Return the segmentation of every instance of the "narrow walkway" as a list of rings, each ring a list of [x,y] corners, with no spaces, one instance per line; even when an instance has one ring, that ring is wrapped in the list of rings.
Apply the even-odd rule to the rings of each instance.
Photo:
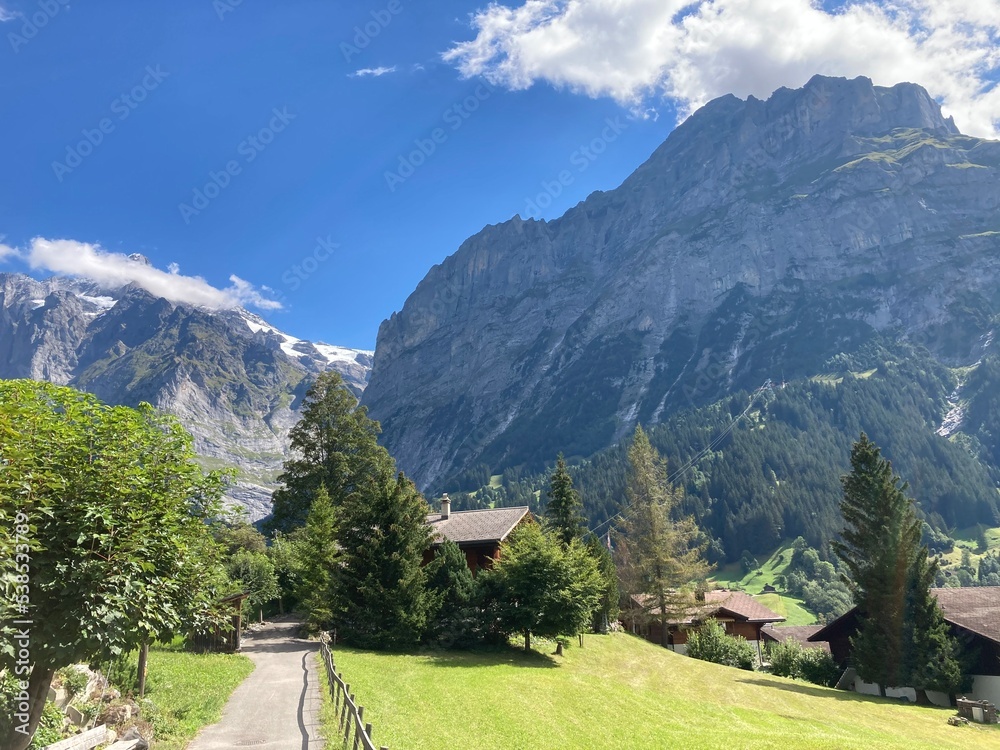
[[[322,750],[324,744],[320,736],[320,687],[323,683],[317,664],[318,643],[296,638],[300,623],[286,620],[267,624],[263,629],[245,637],[242,651],[255,663],[255,670],[234,692],[226,705],[220,722],[202,730],[189,746],[187,750],[229,750],[233,748],[250,747],[266,750]]]

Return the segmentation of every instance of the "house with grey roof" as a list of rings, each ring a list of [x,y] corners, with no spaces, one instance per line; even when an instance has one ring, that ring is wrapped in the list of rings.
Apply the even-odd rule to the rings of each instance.
[[[500,557],[502,544],[518,526],[524,523],[534,523],[534,518],[527,506],[463,511],[452,511],[449,497],[446,493],[442,498],[440,512],[428,515],[428,523],[432,530],[434,539],[433,547],[425,555],[425,564],[431,560],[437,547],[446,539],[458,545],[465,555],[470,569],[474,574],[480,569],[489,567]]]

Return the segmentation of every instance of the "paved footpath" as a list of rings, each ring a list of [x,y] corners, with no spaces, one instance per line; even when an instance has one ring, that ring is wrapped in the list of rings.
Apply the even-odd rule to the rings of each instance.
[[[324,743],[320,736],[320,687],[323,683],[318,668],[318,642],[296,638],[301,623],[286,620],[267,624],[260,630],[244,637],[242,652],[254,662],[255,670],[234,692],[226,705],[220,722],[202,730],[189,746],[187,750],[230,750],[234,748],[250,747],[265,750],[322,750]]]

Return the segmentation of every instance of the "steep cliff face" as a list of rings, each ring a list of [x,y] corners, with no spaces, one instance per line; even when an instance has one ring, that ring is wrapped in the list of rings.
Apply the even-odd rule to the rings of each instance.
[[[28,378],[72,385],[91,392],[109,403],[135,405],[144,400],[178,417],[195,438],[196,450],[212,467],[230,465],[240,468],[240,480],[230,493],[256,520],[270,512],[270,490],[288,449],[288,431],[298,418],[298,408],[311,379],[324,370],[336,369],[358,396],[367,385],[372,353],[301,341],[279,331],[263,320],[243,310],[212,311],[170,303],[133,287],[110,293],[84,281],[54,278],[42,282],[18,274],[0,274],[0,378]]]
[[[1000,144],[962,136],[923,89],[910,83],[882,89],[868,81],[816,77],[801,90],[778,90],[768,101],[723,97],[707,105],[674,131],[663,145],[617,189],[594,194],[554,222],[513,220],[485,229],[429,273],[406,302],[380,329],[372,378],[363,400],[384,427],[385,442],[403,468],[427,488],[472,465],[535,467],[561,450],[568,455],[589,455],[626,433],[637,422],[657,422],[678,409],[714,400],[735,388],[820,372],[829,358],[859,349],[877,332],[916,340],[949,364],[971,363],[979,358],[997,300],[1000,267]]]

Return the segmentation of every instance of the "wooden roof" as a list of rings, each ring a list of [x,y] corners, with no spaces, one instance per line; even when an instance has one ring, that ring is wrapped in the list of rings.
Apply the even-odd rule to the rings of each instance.
[[[708,617],[731,616],[735,619],[753,623],[767,623],[784,621],[785,619],[743,592],[721,589],[705,592],[705,601],[688,610],[685,616],[671,624],[690,625],[702,621]],[[632,597],[641,606],[649,603],[647,597]],[[658,609],[650,610],[650,614],[658,614]]]
[[[1000,587],[969,587],[967,588],[935,588],[930,591],[936,598],[946,621],[953,625],[1000,644]],[[811,642],[828,640],[840,632],[852,632],[858,627],[856,606],[809,638]]]
[[[499,543],[505,540],[521,521],[530,515],[529,507],[517,507],[451,512],[448,518],[444,518],[439,514],[428,515],[428,523],[432,528],[437,544],[446,539],[458,544],[489,543]]]
[[[766,625],[761,630],[761,634],[765,639],[780,643],[791,640],[807,648],[820,648],[829,652],[830,648],[829,643],[825,641],[816,641],[810,642],[811,637],[823,629],[823,625],[795,626],[778,626]]]
[[[946,620],[954,625],[1000,644],[1000,587],[971,587],[969,588],[947,588],[931,589],[931,593],[935,596]]]

